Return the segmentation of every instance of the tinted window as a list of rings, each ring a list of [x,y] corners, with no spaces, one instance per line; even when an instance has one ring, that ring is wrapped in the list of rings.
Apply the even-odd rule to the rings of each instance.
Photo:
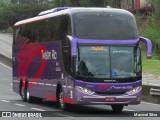
[[[14,43],[15,45],[20,46],[24,44],[27,44],[31,42],[34,42],[31,32],[31,25],[30,24],[28,25],[23,25],[19,27],[16,27],[15,36],[14,34],[15,38],[14,41],[15,39]]]
[[[128,14],[103,11],[84,11],[82,12],[76,12],[73,14],[74,24],[74,31],[75,35],[77,38],[92,39],[96,39],[113,40],[121,40],[134,39],[138,38],[138,34],[135,20],[133,16],[129,15]]]
[[[15,36],[17,37],[15,38],[20,39],[18,38],[22,39],[22,37],[28,38],[30,41],[31,42],[36,42],[34,41],[43,42],[54,41],[61,40],[65,40],[66,36],[67,35],[71,34],[71,30],[70,17],[66,15],[62,16],[59,16],[51,18],[44,20],[31,23],[23,25],[17,28],[16,33],[19,34]]]

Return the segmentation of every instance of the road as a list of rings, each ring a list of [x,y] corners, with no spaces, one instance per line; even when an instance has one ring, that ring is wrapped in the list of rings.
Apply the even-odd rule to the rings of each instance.
[[[62,111],[57,107],[56,103],[48,101],[44,101],[41,103],[36,103],[32,104],[28,103],[22,101],[19,95],[18,95],[12,91],[12,79],[11,81],[12,75],[12,69],[6,65],[5,65],[2,63],[0,63],[0,83],[1,81],[0,88],[0,111],[21,111],[19,112],[26,111],[50,111],[51,114],[54,114],[55,117],[59,117],[59,118],[60,119],[64,119],[60,117],[64,117],[65,120],[66,119],[82,119],[86,120],[91,119],[106,119],[106,117],[110,117],[111,120],[117,119],[116,115],[119,116],[118,119],[128,119],[128,117],[119,117],[122,116],[126,116],[131,114],[129,113],[133,113],[137,111],[159,111],[160,109],[160,105],[156,104],[149,103],[142,101],[143,102],[139,105],[133,106],[126,106],[121,114],[117,114],[113,113],[110,107],[105,105],[101,106],[89,105],[91,106],[77,106],[73,107],[72,105],[72,111],[67,111],[69,112],[63,111]],[[151,117],[147,118],[143,117],[132,117],[132,119],[149,119],[147,120],[155,119],[159,119],[156,117]],[[53,117],[51,118],[45,118],[48,119],[53,119]],[[79,118],[79,117],[83,117],[84,118]],[[95,118],[90,118],[93,117]]]
[[[12,46],[11,48],[12,44],[12,40],[13,36],[12,34],[1,34],[0,32],[0,46],[1,44],[0,49],[0,54],[1,54],[9,58],[11,58],[12,54],[11,55],[12,51]]]

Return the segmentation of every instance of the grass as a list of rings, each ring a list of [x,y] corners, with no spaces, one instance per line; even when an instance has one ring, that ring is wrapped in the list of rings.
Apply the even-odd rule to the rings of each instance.
[[[143,50],[142,55],[142,67],[143,73],[151,73],[151,74],[160,76],[160,60],[159,60],[157,55],[153,54],[153,55],[152,59],[148,59],[146,58],[146,54]]]

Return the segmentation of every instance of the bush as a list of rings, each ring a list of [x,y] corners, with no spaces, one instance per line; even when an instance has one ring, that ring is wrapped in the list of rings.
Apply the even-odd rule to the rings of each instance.
[[[4,22],[8,23],[9,26],[13,27],[14,24],[18,21],[29,18],[35,16],[37,16],[39,12],[52,8],[50,7],[53,7],[46,4],[40,4],[42,5],[38,4],[8,4],[8,5],[0,10],[0,21],[6,21]]]

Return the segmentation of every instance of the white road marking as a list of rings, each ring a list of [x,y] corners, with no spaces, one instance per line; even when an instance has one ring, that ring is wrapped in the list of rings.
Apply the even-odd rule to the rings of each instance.
[[[122,110],[129,111],[136,111],[134,110],[128,109],[124,109]]]
[[[0,65],[1,65],[8,68],[8,69],[12,70],[12,68],[2,63],[0,63]]]
[[[3,102],[9,103],[11,101],[5,100],[0,100]]]
[[[45,110],[37,108],[30,108],[33,110],[41,111],[45,111]]]
[[[73,118],[75,117],[71,116],[59,113],[53,113],[53,114],[65,117]]]
[[[9,84],[12,86],[14,84]]]
[[[26,105],[15,103],[15,105],[23,107],[24,106]]]

